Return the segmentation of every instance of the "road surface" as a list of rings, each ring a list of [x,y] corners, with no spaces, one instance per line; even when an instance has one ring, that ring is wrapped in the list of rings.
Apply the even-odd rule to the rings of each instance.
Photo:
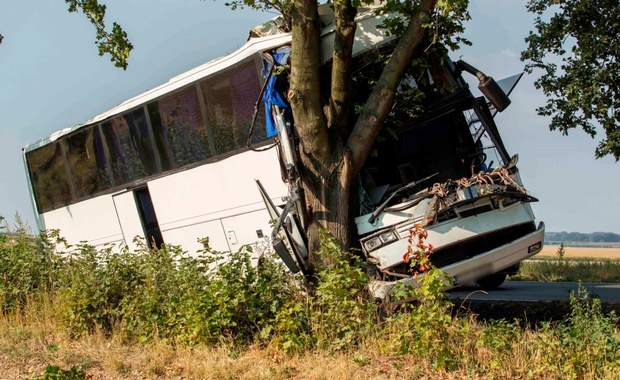
[[[511,301],[524,302],[547,301],[568,301],[570,292],[578,290],[578,284],[566,282],[549,283],[526,281],[506,281],[502,286],[494,290],[484,291],[474,287],[465,287],[457,288],[449,292],[450,298],[457,299],[463,299],[485,301]],[[588,291],[592,295],[600,297],[602,302],[614,304],[620,304],[620,284],[606,283],[583,283],[583,285]]]

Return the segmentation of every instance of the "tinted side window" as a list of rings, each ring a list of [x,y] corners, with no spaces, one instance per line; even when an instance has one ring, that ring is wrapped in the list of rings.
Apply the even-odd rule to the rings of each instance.
[[[161,153],[161,160],[165,169],[174,166],[178,167],[201,161],[211,156],[207,132],[200,107],[197,91],[195,87],[190,87],[147,105],[156,143]]]
[[[38,210],[42,213],[57,208],[70,204],[72,200],[71,191],[64,157],[59,140],[27,153],[27,158],[28,168]]]
[[[245,147],[256,101],[258,100],[260,89],[259,72],[256,60],[251,58],[227,70],[207,78],[200,85],[205,99],[208,118],[213,130],[215,148],[217,154],[225,153],[236,149]],[[264,114],[261,110],[258,117],[253,141],[260,141],[265,139]]]
[[[113,176],[115,185],[119,185],[140,179],[158,172],[160,166],[159,159],[156,155],[152,144],[149,129],[143,109],[139,109],[134,111],[126,113],[102,124],[101,129],[108,148]]]
[[[112,186],[110,177],[111,171],[105,152],[101,136],[97,126],[87,128],[76,134],[68,137],[66,140],[67,152],[67,159],[75,188],[75,194],[77,198],[84,198],[105,190]]]

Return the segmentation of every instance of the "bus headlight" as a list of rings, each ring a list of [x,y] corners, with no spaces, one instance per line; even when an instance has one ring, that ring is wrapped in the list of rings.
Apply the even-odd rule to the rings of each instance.
[[[397,240],[397,237],[394,231],[388,231],[379,235],[379,237],[382,243],[385,244],[386,244],[395,240]]]
[[[385,231],[381,233],[370,238],[363,242],[364,247],[368,253],[369,252],[375,250],[378,248],[395,241],[399,239],[394,230],[388,230],[390,231]]]
[[[368,240],[364,243],[364,245],[367,251],[369,252],[381,246],[382,245],[381,241],[379,237],[375,237]]]

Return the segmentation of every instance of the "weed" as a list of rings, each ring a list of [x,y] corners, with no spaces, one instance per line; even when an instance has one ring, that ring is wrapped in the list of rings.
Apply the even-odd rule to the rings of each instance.
[[[87,378],[85,372],[75,367],[71,367],[70,369],[66,370],[62,369],[58,366],[48,365],[45,369],[44,374],[41,376],[33,378],[36,380],[83,380]]]
[[[289,352],[300,351],[316,347],[322,350],[333,351],[350,349],[359,345],[376,326],[376,305],[368,290],[369,279],[362,262],[357,256],[344,253],[335,239],[323,231],[321,235],[321,245],[318,253],[325,264],[317,270],[318,285],[311,291],[299,289],[279,311],[275,319],[274,336],[276,345]]]
[[[547,369],[560,374],[564,378],[574,378],[578,379],[591,378],[603,378],[610,368],[620,368],[620,338],[616,326],[618,319],[613,312],[607,315],[602,312],[600,300],[591,297],[581,285],[577,292],[570,295],[570,315],[564,320],[557,324],[545,323],[535,344],[545,353],[543,364]]]
[[[57,231],[49,231],[41,234],[38,238],[29,234],[29,230],[18,217],[15,229],[9,226],[4,218],[0,215],[0,311],[4,313],[23,308],[27,298],[34,293],[41,292],[53,292],[56,288],[58,279],[56,272],[60,264],[60,258],[54,254],[54,247],[60,239]]]
[[[560,243],[560,244],[556,252],[556,256],[557,255],[559,260],[565,259],[564,258],[566,251],[563,243]]]

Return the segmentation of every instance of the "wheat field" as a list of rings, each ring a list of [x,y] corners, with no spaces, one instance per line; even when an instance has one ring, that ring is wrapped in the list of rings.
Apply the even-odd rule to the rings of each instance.
[[[620,247],[609,248],[589,247],[574,247],[564,246],[565,253],[564,258],[578,258],[601,259],[607,259],[620,260]],[[557,251],[559,247],[558,245],[545,245],[540,253],[533,257],[557,257]]]

